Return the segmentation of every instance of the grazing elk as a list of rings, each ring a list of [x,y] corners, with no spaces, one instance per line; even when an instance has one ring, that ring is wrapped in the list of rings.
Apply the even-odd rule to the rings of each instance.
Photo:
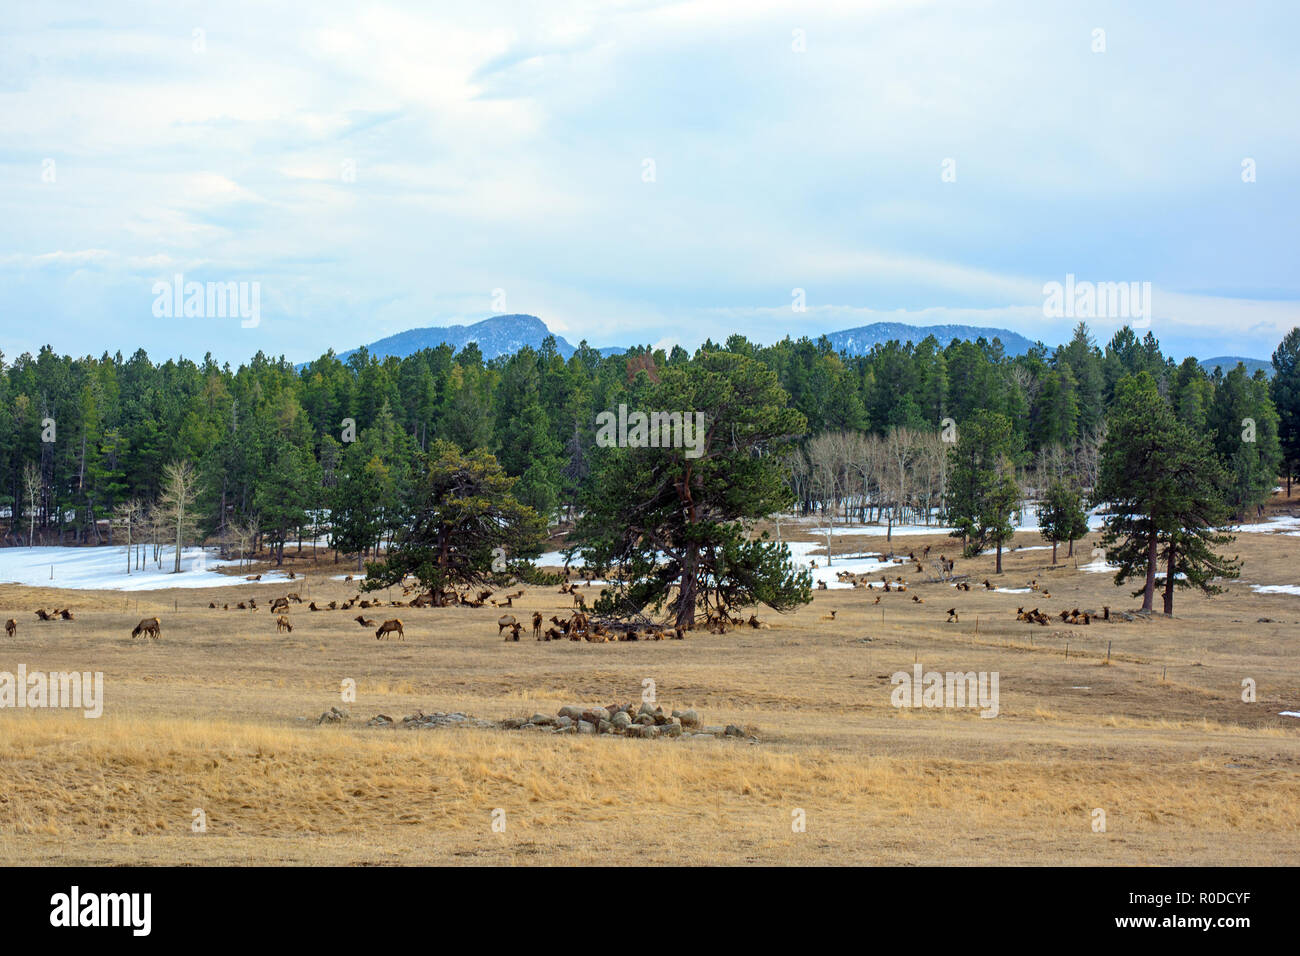
[[[6,621],[5,628],[8,637],[12,638],[16,635],[17,627],[17,623],[15,619],[11,618]]]
[[[161,633],[161,626],[159,618],[153,617],[140,620],[131,633],[131,638],[134,639],[142,635],[142,634],[153,639],[160,639]]]
[[[401,619],[391,619],[386,621],[378,627],[375,633],[376,639],[382,638],[395,631],[400,639],[404,640],[404,631]]]
[[[278,633],[289,632],[293,632],[293,626],[289,619],[283,615],[277,616],[276,624]]]

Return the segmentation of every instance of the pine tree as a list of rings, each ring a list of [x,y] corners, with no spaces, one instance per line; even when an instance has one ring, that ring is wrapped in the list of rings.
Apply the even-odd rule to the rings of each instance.
[[[507,475],[493,456],[483,448],[465,454],[449,442],[433,442],[414,490],[412,510],[384,560],[368,564],[364,589],[372,590],[396,584],[413,574],[426,589],[436,592],[487,581],[494,575],[494,561],[503,554],[508,562],[537,556],[546,526],[534,511],[516,500],[512,491],[518,480]]]
[[[694,447],[649,447],[650,429],[638,433],[630,416],[626,447],[601,447],[596,455],[592,483],[572,538],[590,566],[619,569],[618,584],[596,609],[623,614],[667,608],[678,628],[691,629],[701,608],[710,616],[758,602],[783,611],[811,601],[811,574],[791,568],[788,547],[762,539],[747,540],[743,522],[764,518],[790,504],[778,455],[806,428],[803,416],[787,407],[788,398],[773,373],[758,361],[739,354],[701,349],[690,363],[658,369],[658,383],[639,376],[628,399],[629,413],[680,413],[684,422],[695,424],[697,412],[703,416],[703,433]]]
[[[1108,560],[1119,565],[1114,581],[1118,585],[1133,577],[1143,577],[1145,586],[1133,593],[1143,595],[1143,610],[1151,612],[1162,550],[1166,569],[1165,614],[1172,614],[1174,586],[1194,586],[1212,594],[1217,588],[1214,578],[1235,576],[1235,564],[1214,551],[1232,540],[1217,529],[1227,517],[1224,496],[1227,480],[1206,438],[1194,434],[1174,414],[1149,373],[1142,372],[1118,382],[1093,500],[1110,505],[1102,541]]]
[[[1272,355],[1272,362],[1275,372],[1271,384],[1272,396],[1279,418],[1279,433],[1283,475],[1286,481],[1286,493],[1289,500],[1291,496],[1293,477],[1300,473],[1300,328],[1292,328]]]
[[[1088,532],[1087,514],[1083,502],[1083,496],[1076,487],[1060,479],[1055,479],[1047,490],[1038,512],[1040,532],[1043,538],[1052,544],[1052,564],[1057,564],[1057,550],[1059,543],[1069,542],[1070,548],[1069,556],[1073,554],[1073,542]]]
[[[965,556],[974,557],[992,543],[996,549],[996,573],[1002,573],[1002,546],[1015,534],[1010,519],[1020,498],[1020,490],[1015,478],[1013,458],[1016,451],[1016,441],[1010,421],[1004,415],[982,410],[958,428],[958,440],[949,453],[950,465],[946,520],[954,529],[951,536],[963,539]]]

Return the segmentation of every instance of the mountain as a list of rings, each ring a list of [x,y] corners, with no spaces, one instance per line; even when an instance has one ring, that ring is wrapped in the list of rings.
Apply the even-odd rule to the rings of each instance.
[[[1232,356],[1223,356],[1201,360],[1198,364],[1211,375],[1216,367],[1220,367],[1225,374],[1235,368],[1238,362],[1244,364],[1247,374],[1252,376],[1257,369],[1263,369],[1268,377],[1273,377],[1274,371],[1271,361],[1251,358]]]
[[[1018,333],[1006,329],[974,327],[963,325],[943,325],[920,327],[894,322],[878,322],[873,324],[826,334],[836,352],[845,352],[853,356],[866,354],[873,346],[893,340],[918,343],[933,334],[941,348],[946,347],[952,340],[965,339],[972,341],[982,337],[991,342],[996,337],[1000,340],[1006,353],[1010,355],[1025,354],[1035,344]]]
[[[435,348],[443,344],[450,345],[458,352],[471,342],[476,343],[485,360],[512,354],[526,345],[538,350],[546,337],[553,334],[538,317],[525,314],[507,314],[494,316],[472,324],[412,329],[389,336],[364,346],[373,355],[381,360],[389,356],[405,357],[426,348]],[[556,351],[567,360],[576,349],[561,336],[555,335]],[[625,351],[617,346],[598,350],[605,355]],[[353,349],[340,354],[339,358],[344,361],[357,350]]]

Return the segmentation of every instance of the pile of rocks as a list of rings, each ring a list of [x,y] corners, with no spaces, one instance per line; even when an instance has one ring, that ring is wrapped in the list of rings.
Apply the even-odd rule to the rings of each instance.
[[[328,711],[323,712],[317,720],[317,724],[342,722],[350,719],[350,713],[337,707],[332,706]]]
[[[667,737],[671,738],[712,739],[730,737],[755,739],[737,725],[715,726],[704,725],[695,710],[673,710],[667,715],[661,706],[645,703],[638,705],[630,703],[606,707],[575,705],[562,706],[556,715],[537,713],[528,718],[508,718],[499,725],[504,729],[520,729],[566,734],[610,734],[641,738]]]
[[[461,712],[438,712],[427,714],[418,710],[415,714],[406,716],[399,722],[387,715],[377,715],[366,723],[367,727],[392,727],[398,729],[418,729],[440,727],[464,726],[490,728],[497,726],[490,721],[472,717]]]

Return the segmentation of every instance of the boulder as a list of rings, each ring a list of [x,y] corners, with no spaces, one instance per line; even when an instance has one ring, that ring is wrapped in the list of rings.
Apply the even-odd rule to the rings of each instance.
[[[583,715],[585,708],[573,705],[567,705],[560,708],[557,714],[561,717],[566,717],[575,720],[581,719]]]
[[[585,720],[579,720],[577,723],[577,732],[581,734],[592,734],[596,733],[597,725]]]
[[[683,727],[692,728],[700,726],[701,722],[700,718],[697,712],[691,708],[687,710],[673,710],[672,715],[680,720]]]

